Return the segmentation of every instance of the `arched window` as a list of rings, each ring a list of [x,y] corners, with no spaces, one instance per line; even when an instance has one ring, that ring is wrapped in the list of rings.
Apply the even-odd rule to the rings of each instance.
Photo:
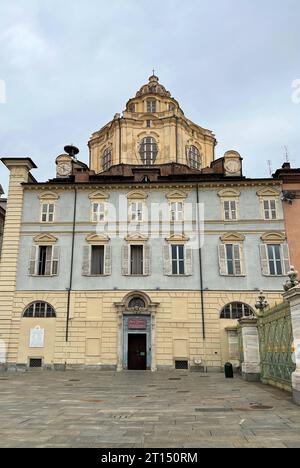
[[[142,162],[145,165],[153,165],[155,162],[157,157],[158,151],[157,143],[156,142],[154,138],[150,137],[145,137],[142,141],[140,148],[140,154]]]
[[[225,306],[222,311],[220,317],[222,319],[234,319],[232,320],[239,319],[245,317],[250,317],[255,315],[252,309],[247,305],[243,303],[235,302],[237,303],[231,303]]]
[[[24,319],[25,318],[56,318],[56,314],[54,308],[48,303],[40,301],[41,302],[37,301],[30,304],[25,310],[23,314]]]
[[[193,145],[191,146],[190,146],[188,154],[188,163],[191,168],[195,169],[200,170],[202,166],[201,156],[199,151],[197,147]]]
[[[145,302],[142,298],[138,297],[135,297],[131,299],[128,305],[129,308],[137,308],[135,307],[141,308],[145,308],[146,306]]]
[[[106,148],[104,151],[102,159],[102,165],[103,171],[104,171],[108,170],[111,166],[112,156],[111,150],[110,148]]]

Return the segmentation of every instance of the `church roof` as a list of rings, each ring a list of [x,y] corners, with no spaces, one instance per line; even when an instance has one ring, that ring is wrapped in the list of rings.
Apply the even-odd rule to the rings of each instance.
[[[163,85],[159,83],[159,78],[153,74],[153,75],[149,77],[149,82],[141,87],[141,89],[137,92],[136,96],[137,98],[148,94],[156,94],[160,96],[165,97],[171,98],[171,93],[168,91],[166,89]]]

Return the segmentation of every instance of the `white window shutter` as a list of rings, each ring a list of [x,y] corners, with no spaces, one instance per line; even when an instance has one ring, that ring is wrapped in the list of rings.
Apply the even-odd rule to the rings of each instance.
[[[282,244],[282,252],[283,270],[285,275],[287,275],[289,273],[290,269],[290,262],[289,247],[287,243],[283,243],[285,244]]]
[[[58,276],[59,266],[60,246],[53,246],[52,249],[51,268],[51,275],[56,276],[57,274]]]
[[[260,247],[261,266],[263,276],[264,275],[267,276],[269,276],[270,275],[269,262],[267,247],[267,245],[265,244],[261,244]]]
[[[168,276],[171,275],[172,275],[172,271],[171,254],[171,246],[169,245],[165,245],[163,248],[163,265],[164,275]]]
[[[193,273],[193,251],[191,247],[189,246],[185,246],[185,274],[191,276]]]
[[[110,276],[112,273],[112,254],[111,256],[112,249],[110,245],[106,245],[105,248],[104,273],[105,275]]]
[[[222,275],[223,276],[228,274],[227,263],[226,249],[226,245],[224,244],[220,244],[218,247],[219,257],[219,261],[220,275]]]
[[[151,248],[149,245],[145,245],[144,248],[144,275],[146,276],[150,276],[151,274]]]
[[[241,274],[242,276],[246,276],[245,261],[244,246],[243,245],[239,245],[240,264]]]
[[[88,276],[90,275],[91,265],[91,246],[88,245],[83,247],[83,256],[82,271],[82,275],[84,276]]]
[[[122,275],[126,276],[130,275],[129,261],[130,251],[130,245],[123,245],[122,248]]]
[[[234,250],[234,254],[235,268],[235,272],[237,276],[242,275],[241,252],[241,247],[238,243],[233,246]]]
[[[37,274],[38,256],[39,250],[39,246],[35,245],[33,245],[30,250],[30,254],[29,271],[29,275],[32,276],[36,275]]]

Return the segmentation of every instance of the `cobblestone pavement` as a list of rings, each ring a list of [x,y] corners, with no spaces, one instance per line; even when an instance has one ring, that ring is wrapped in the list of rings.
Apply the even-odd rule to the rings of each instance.
[[[37,372],[0,374],[0,447],[101,447],[116,448],[147,447],[152,448],[171,447],[178,448],[235,447],[268,447],[289,448],[300,447],[300,408],[294,405],[289,394],[263,385],[243,382],[240,378],[226,381],[222,374],[210,374],[188,373],[183,371],[150,373],[146,372],[126,372],[122,373],[89,371],[51,372]]]

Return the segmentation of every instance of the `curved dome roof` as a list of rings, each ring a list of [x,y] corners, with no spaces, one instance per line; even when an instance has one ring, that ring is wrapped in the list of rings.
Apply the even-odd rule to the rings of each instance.
[[[157,76],[153,75],[149,77],[149,83],[145,85],[144,84],[138,92],[137,91],[136,97],[140,97],[149,94],[156,94],[165,97],[171,98],[171,92],[167,91],[165,87],[159,83],[159,79]]]

